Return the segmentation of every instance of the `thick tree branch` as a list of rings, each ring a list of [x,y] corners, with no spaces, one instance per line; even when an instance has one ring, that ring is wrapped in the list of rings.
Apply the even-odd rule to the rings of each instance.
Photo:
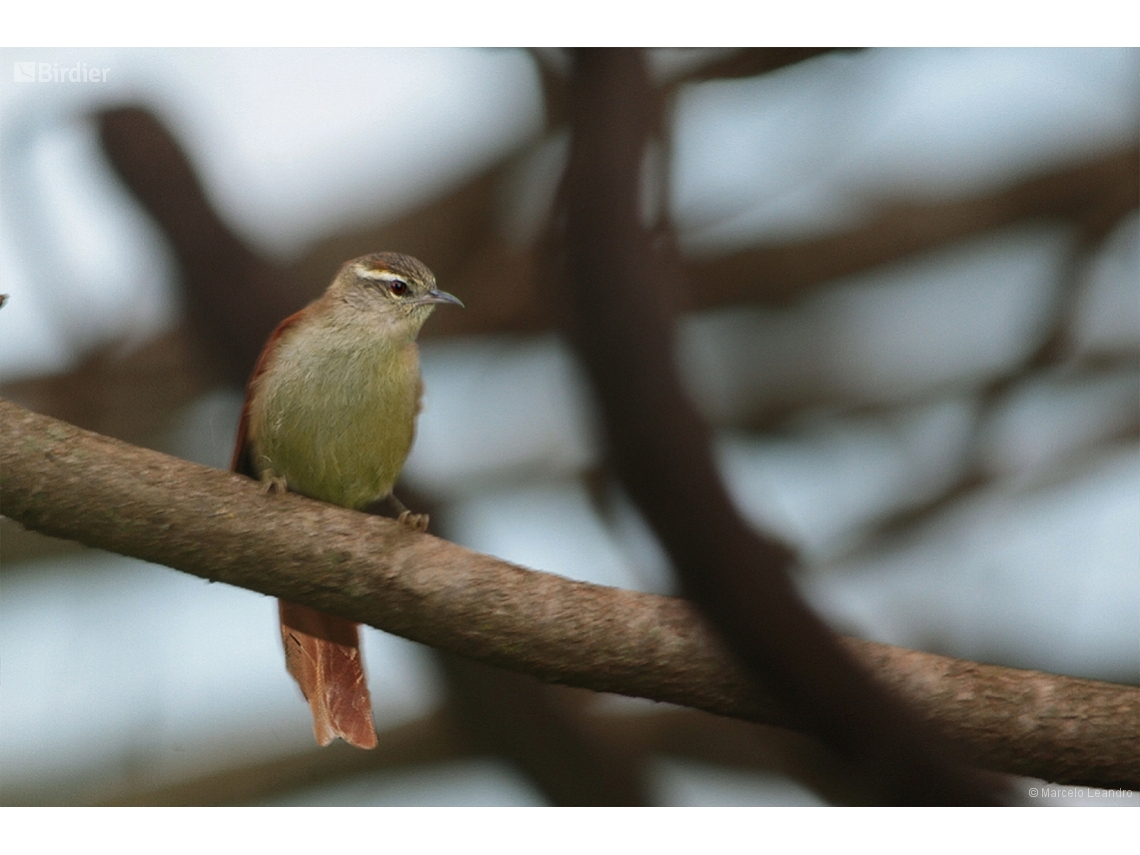
[[[799,728],[748,676],[695,609],[684,600],[591,585],[525,569],[407,529],[390,520],[352,512],[289,494],[265,496],[255,482],[93,434],[0,400],[0,512],[26,527],[347,616],[384,630],[471,658],[559,683],[671,702],[738,718]],[[1140,788],[1140,689],[974,663],[847,638],[842,644],[857,661],[908,701],[933,726],[958,738],[969,761],[987,768],[1070,783]]]

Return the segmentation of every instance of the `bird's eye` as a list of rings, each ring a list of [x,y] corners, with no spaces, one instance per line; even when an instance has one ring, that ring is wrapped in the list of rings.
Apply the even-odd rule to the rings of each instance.
[[[408,287],[407,283],[401,280],[392,280],[389,284],[389,289],[392,294],[399,297],[404,295],[408,292]]]

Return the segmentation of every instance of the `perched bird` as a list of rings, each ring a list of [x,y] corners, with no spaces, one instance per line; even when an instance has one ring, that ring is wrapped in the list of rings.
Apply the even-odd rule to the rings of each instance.
[[[384,251],[345,263],[321,298],[280,323],[263,348],[249,381],[231,467],[233,471],[261,480],[267,491],[286,490],[347,508],[362,509],[386,498],[400,510],[399,520],[415,529],[427,528],[427,516],[410,514],[391,493],[411,447],[423,391],[415,337],[437,303],[463,304],[456,297],[437,289],[433,273],[415,257]],[[357,623],[295,603],[278,601],[287,668],[311,706],[317,743],[327,746],[336,736],[364,749],[376,746],[370,698],[360,656]]]

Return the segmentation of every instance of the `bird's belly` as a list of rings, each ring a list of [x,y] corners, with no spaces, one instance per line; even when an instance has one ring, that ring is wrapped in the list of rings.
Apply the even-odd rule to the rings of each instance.
[[[355,354],[347,365],[342,356],[328,360],[325,366],[310,362],[275,373],[279,379],[262,390],[265,404],[254,458],[260,469],[271,469],[274,475],[284,478],[290,491],[346,507],[361,508],[389,494],[413,442],[419,391],[418,361],[414,349],[408,354],[392,354],[370,359],[368,354]]]

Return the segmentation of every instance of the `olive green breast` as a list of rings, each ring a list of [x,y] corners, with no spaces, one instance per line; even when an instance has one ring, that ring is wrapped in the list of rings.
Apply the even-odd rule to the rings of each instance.
[[[269,370],[262,375],[250,417],[254,465],[286,480],[289,490],[345,507],[360,508],[389,495],[412,445],[421,389],[418,355],[414,341],[391,342],[373,332],[360,336],[330,335],[328,330],[309,325],[281,338]]]

